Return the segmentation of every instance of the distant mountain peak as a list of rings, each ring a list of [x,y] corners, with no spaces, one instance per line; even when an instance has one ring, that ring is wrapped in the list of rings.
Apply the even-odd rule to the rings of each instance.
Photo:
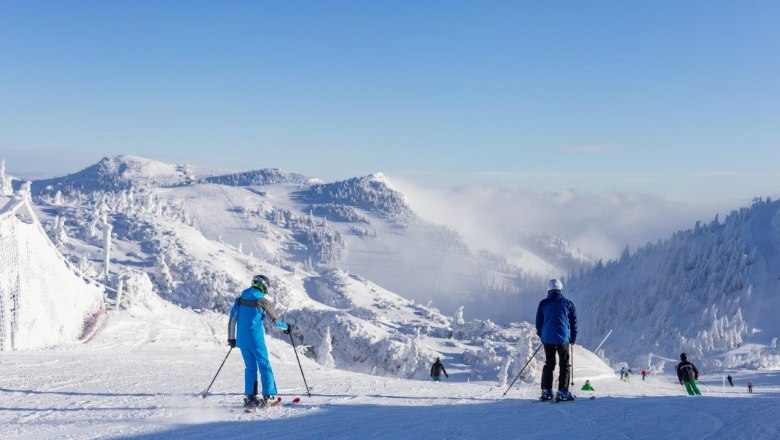
[[[300,174],[284,172],[276,168],[261,169],[222,175],[214,176],[210,176],[199,180],[199,182],[212,183],[234,186],[247,186],[264,185],[280,183],[288,183],[309,185],[323,183],[320,179],[308,177]]]
[[[33,181],[33,193],[44,191],[73,190],[83,192],[106,191],[120,191],[132,188],[137,188],[159,186],[170,186],[191,182],[193,178],[190,165],[173,165],[154,160],[131,155],[105,156],[95,164],[75,173],[60,177]]]
[[[397,190],[383,172],[379,171],[371,174],[366,178],[382,184],[386,186],[393,191],[397,191]]]
[[[405,220],[411,218],[414,214],[408,204],[405,196],[395,189],[383,173],[378,172],[365,176],[357,177],[331,183],[313,185],[309,188],[298,193],[298,198],[313,205],[324,204],[342,205],[360,209],[377,214],[393,220]]]

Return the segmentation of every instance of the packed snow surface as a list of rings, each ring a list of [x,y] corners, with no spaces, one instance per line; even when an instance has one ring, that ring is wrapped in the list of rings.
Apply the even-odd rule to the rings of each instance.
[[[312,396],[307,397],[291,345],[280,339],[270,338],[271,359],[283,402],[301,396],[301,404],[284,406],[256,414],[244,414],[241,407],[243,366],[239,352],[231,352],[207,399],[199,396],[209,383],[229,349],[223,343],[226,316],[212,312],[197,314],[152,297],[145,305],[113,313],[89,343],[45,351],[5,352],[0,354],[3,374],[0,378],[0,436],[5,439],[75,438],[199,439],[216,438],[337,438],[341,439],[398,438],[558,438],[585,439],[608,438],[729,438],[776,439],[780,433],[776,410],[780,400],[780,374],[768,372],[735,372],[736,387],[724,387],[720,375],[704,376],[700,384],[704,397],[687,398],[673,376],[657,375],[642,381],[638,374],[625,383],[614,374],[601,374],[598,362],[575,351],[575,391],[589,378],[596,392],[574,391],[580,397],[572,403],[537,402],[538,380],[514,386],[503,398],[504,388],[494,382],[432,381],[386,378],[322,367],[302,355],[301,359]],[[749,396],[745,384],[751,378],[756,392]]]

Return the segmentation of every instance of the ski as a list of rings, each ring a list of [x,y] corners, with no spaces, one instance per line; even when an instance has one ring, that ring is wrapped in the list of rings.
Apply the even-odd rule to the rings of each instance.
[[[282,406],[288,406],[292,405],[299,404],[301,401],[300,397],[295,397],[289,402],[283,402],[282,397],[276,397],[275,400],[270,400],[265,406],[261,406],[249,408],[244,408],[243,413],[259,413],[263,411]],[[231,409],[230,412],[236,412],[235,410]]]
[[[261,406],[245,408],[243,413],[257,413],[263,410],[268,410],[276,407],[281,406],[282,398],[278,397],[273,400],[269,400],[265,405]]]

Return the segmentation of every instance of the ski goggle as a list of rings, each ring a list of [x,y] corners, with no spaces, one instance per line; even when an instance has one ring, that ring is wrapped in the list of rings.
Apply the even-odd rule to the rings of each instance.
[[[252,285],[255,287],[262,292],[262,293],[267,294],[267,289],[266,285],[262,282],[261,281],[257,281]]]

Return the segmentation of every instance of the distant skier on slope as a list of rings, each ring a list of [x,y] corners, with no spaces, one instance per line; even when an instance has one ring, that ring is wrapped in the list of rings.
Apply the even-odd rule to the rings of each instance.
[[[239,347],[245,363],[244,383],[244,406],[248,408],[268,406],[270,397],[277,395],[276,386],[266,346],[263,322],[264,316],[270,317],[277,327],[289,334],[292,330],[292,326],[280,321],[269,300],[265,297],[271,284],[269,278],[263,275],[255,275],[252,280],[252,286],[241,293],[230,310],[228,334],[228,344],[232,347]],[[262,387],[262,400],[257,399],[257,376],[259,368]]]
[[[589,380],[586,380],[584,385],[582,386],[581,390],[586,391],[595,391],[595,390],[590,383]]]
[[[541,400],[549,400],[553,398],[552,390],[553,376],[556,363],[556,353],[559,360],[559,370],[557,400],[574,400],[573,396],[568,390],[570,375],[570,345],[575,343],[577,335],[577,322],[574,304],[562,295],[563,283],[557,279],[553,279],[548,282],[548,297],[539,303],[536,316],[536,330],[544,346],[546,361],[543,369],[541,383],[542,392]]]
[[[641,372],[642,379],[644,382],[647,375],[647,371],[643,369]]]
[[[699,373],[694,364],[688,361],[686,353],[681,353],[680,356],[681,361],[676,368],[678,379],[681,385],[684,385],[686,390],[689,395],[701,395],[696,383]]]
[[[731,387],[735,386],[734,385],[732,376],[729,374],[727,377],[727,379]]]
[[[436,357],[435,361],[432,366],[430,372],[431,377],[433,381],[440,381],[440,375],[443,373],[447,378],[449,377],[447,372],[439,357]]]
[[[752,380],[748,380],[747,384],[748,388],[748,391],[751,395],[753,392],[753,385]]]
[[[624,368],[623,366],[620,371],[620,380],[623,381],[625,380],[626,370],[625,366]]]

